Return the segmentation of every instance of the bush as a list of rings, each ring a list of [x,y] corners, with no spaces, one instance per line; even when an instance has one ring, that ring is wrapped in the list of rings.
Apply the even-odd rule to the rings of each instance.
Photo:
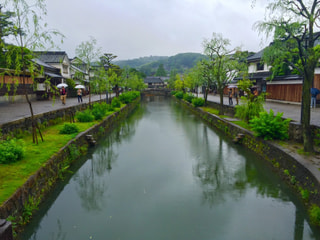
[[[178,92],[174,90],[172,91],[171,92],[172,97],[173,96]]]
[[[24,144],[23,140],[20,139],[18,140],[14,138],[14,139],[0,141],[0,164],[6,164],[16,162],[20,160],[24,157],[25,151]]]
[[[113,98],[111,103],[111,107],[114,108],[120,108],[121,107],[121,103],[119,99],[117,98]]]
[[[193,94],[189,93],[185,93],[183,96],[183,99],[188,102],[191,103],[192,103],[192,99],[196,98],[195,97]]]
[[[183,98],[183,93],[184,92],[180,91],[176,93],[175,96],[176,98],[181,99]]]
[[[135,99],[140,96],[140,92],[136,91],[129,91],[131,92],[126,92],[121,94],[119,97],[119,98],[121,102],[126,104],[129,103],[130,103]]]
[[[193,106],[195,107],[199,107],[204,106],[205,100],[202,98],[193,98],[192,101]]]
[[[94,119],[94,117],[89,109],[86,110],[82,112],[77,112],[76,117],[76,119],[80,122],[92,122]]]
[[[310,218],[312,223],[313,223],[319,226],[320,224],[320,210],[319,206],[318,206],[314,204],[310,207],[309,212]]]
[[[61,129],[59,133],[62,134],[69,134],[78,133],[79,131],[79,129],[77,125],[71,123],[68,123],[64,124],[62,129]]]
[[[235,117],[239,118],[244,121],[248,122],[255,117],[259,116],[259,113],[264,111],[263,105],[264,101],[264,96],[263,94],[259,96],[254,98],[255,97],[241,97],[241,104],[235,106]]]
[[[92,113],[92,114],[96,120],[99,120],[103,118],[106,114],[108,110],[108,105],[104,102],[100,103],[97,103],[93,104]]]
[[[258,117],[253,118],[255,119],[250,120],[249,124],[253,131],[255,131],[256,135],[262,137],[266,140],[278,139],[285,140],[283,139],[288,139],[288,132],[290,119],[282,119],[282,117],[283,113],[278,113],[275,117],[272,109],[270,109],[270,113],[265,112],[261,112]]]

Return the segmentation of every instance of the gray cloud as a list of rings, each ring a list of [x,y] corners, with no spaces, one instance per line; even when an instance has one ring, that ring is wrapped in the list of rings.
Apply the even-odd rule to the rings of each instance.
[[[203,52],[202,43],[205,38],[210,38],[213,32],[221,33],[226,38],[230,39],[233,46],[242,46],[243,50],[257,51],[262,48],[258,33],[252,30],[253,23],[264,18],[264,4],[256,4],[255,8],[251,7],[252,0],[138,0],[93,0],[89,1],[81,0],[49,0],[47,4],[48,15],[47,20],[50,27],[57,29],[66,36],[64,43],[60,46],[61,50],[65,50],[71,58],[75,55],[75,49],[81,42],[89,40],[90,35],[94,37],[103,51],[115,54],[120,59],[129,59],[152,55],[171,56],[183,52]]]

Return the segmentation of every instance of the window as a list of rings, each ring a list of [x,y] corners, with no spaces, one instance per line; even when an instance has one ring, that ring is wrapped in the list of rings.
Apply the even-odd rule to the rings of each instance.
[[[263,71],[264,69],[264,64],[262,63],[257,63],[257,71]]]
[[[63,65],[63,73],[68,74],[68,66],[67,65]]]

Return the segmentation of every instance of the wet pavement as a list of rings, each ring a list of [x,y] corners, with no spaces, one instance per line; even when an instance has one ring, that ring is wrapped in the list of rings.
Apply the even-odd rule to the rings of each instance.
[[[32,116],[31,115],[29,106],[27,102],[15,102],[11,103],[0,103],[0,125],[9,122]],[[32,106],[34,114],[35,115],[60,109],[70,107],[75,105],[79,105],[77,98],[67,98],[65,106],[61,103],[60,97],[52,100],[44,100],[38,101],[36,100],[32,101]],[[91,95],[91,102],[100,100],[100,96],[101,95]],[[83,97],[83,103],[89,103],[89,95]],[[101,99],[105,99],[107,97],[102,94]]]

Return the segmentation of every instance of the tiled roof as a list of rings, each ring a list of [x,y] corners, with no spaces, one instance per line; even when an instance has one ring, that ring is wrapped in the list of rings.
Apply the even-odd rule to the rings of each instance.
[[[163,83],[163,82],[160,77],[147,77],[144,79],[144,83]]]
[[[66,57],[67,55],[65,51],[49,51],[45,52],[34,52],[37,58],[46,63],[61,63],[64,59],[65,55]]]
[[[261,59],[263,55],[264,49],[248,57],[247,60],[249,62],[257,61]]]

